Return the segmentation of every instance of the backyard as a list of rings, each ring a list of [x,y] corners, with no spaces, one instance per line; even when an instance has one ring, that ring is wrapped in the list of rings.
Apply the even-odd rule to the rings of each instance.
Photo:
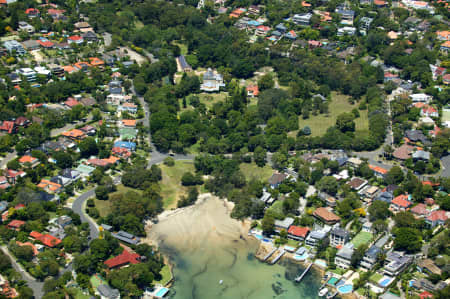
[[[303,119],[301,115],[299,118],[299,128],[301,129],[305,127],[305,126],[309,126],[311,130],[311,136],[320,136],[324,135],[327,129],[332,126],[335,125],[338,114],[339,115],[346,112],[351,112],[352,109],[359,108],[357,104],[353,105],[348,102],[349,97],[344,95],[333,92],[332,95],[332,100],[329,105],[329,114],[310,115],[309,119]],[[368,132],[368,114],[367,110],[358,110],[361,116],[354,120],[356,127],[356,132],[363,133]],[[295,134],[298,132],[294,132]]]
[[[240,169],[245,176],[247,180],[248,181],[252,179],[255,179],[261,181],[266,181],[270,178],[273,173],[273,171],[271,167],[267,164],[263,167],[259,167],[253,162],[251,163],[243,163],[240,165]]]
[[[176,161],[174,166],[168,166],[163,164],[159,165],[162,171],[161,194],[163,201],[164,209],[169,209],[176,208],[177,202],[180,197],[187,194],[187,188],[181,185],[181,179],[184,173],[189,171],[194,173],[194,166],[193,162],[189,161]]]
[[[372,240],[373,234],[369,232],[365,232],[361,231],[355,236],[351,242],[354,246],[356,248],[357,248],[362,245],[367,244]]]
[[[166,286],[172,279],[173,278],[172,275],[170,268],[168,265],[164,265],[160,273],[162,277],[161,280],[157,281],[154,281],[158,284],[162,284],[160,285]]]

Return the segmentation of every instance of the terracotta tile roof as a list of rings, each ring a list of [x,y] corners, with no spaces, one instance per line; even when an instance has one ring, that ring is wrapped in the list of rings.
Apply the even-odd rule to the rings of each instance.
[[[22,164],[25,163],[29,162],[27,163],[32,163],[38,160],[37,158],[27,155],[26,156],[22,156],[18,161]]]
[[[37,9],[33,8],[30,8],[26,9],[25,13],[28,14],[38,14],[41,12]]]
[[[419,203],[410,210],[413,214],[424,216],[422,215],[426,215],[430,212],[427,209],[425,204],[421,203]]]
[[[44,235],[38,232],[34,231],[33,230],[30,234],[30,237],[34,238],[36,240],[41,242],[46,246],[50,247],[54,247],[61,243],[62,241],[59,239],[48,234]]]
[[[71,97],[69,98],[63,103],[67,106],[71,107],[71,108],[79,104],[79,102],[75,99]]]
[[[42,179],[38,185],[36,186],[43,189],[47,189],[50,191],[55,192],[59,191],[62,187],[62,185],[52,182],[48,180]]]
[[[80,138],[84,136],[85,136],[84,132],[80,130],[76,129],[71,130],[66,132],[63,132],[62,135],[71,138]]]
[[[388,170],[385,169],[381,167],[372,165],[369,165],[369,168],[376,172],[384,175],[388,173]]]
[[[432,298],[433,298],[433,295],[427,291],[425,291],[421,293],[420,292],[419,296],[421,299]]]
[[[104,65],[104,61],[96,57],[91,57],[90,59],[89,57],[90,63],[93,66],[99,66]]]
[[[128,149],[119,147],[113,147],[112,149],[112,153],[117,156],[124,158],[127,158],[131,156],[131,152]]]
[[[288,234],[291,234],[298,237],[306,238],[310,230],[308,227],[300,227],[292,225],[293,226],[290,226],[288,230]]]
[[[120,160],[120,159],[114,156],[110,156],[109,158],[103,159],[103,160],[109,164],[114,164],[118,161]]]
[[[62,67],[65,72],[70,73],[76,71],[77,69],[70,65],[66,65],[68,66],[64,66]]]
[[[25,225],[26,222],[25,221],[17,220],[13,220],[7,225],[9,229],[10,228],[18,229],[22,226]]]
[[[0,130],[3,131],[7,131],[10,135],[14,130],[15,123],[12,121],[3,121],[2,125],[0,126]]]
[[[408,195],[406,195],[402,194],[394,198],[391,203],[395,205],[403,208],[407,208],[412,205],[412,202],[408,200]]]
[[[136,125],[136,120],[132,119],[124,119],[123,118],[122,123],[124,126],[135,127]]]
[[[115,268],[124,266],[130,264],[139,264],[140,262],[140,255],[136,253],[132,253],[130,252],[126,249],[124,249],[122,253],[119,255],[110,259],[107,260],[103,263],[109,268]]]
[[[259,94],[259,89],[257,85],[249,85],[249,87],[248,85],[246,89],[248,93],[248,91],[251,91],[253,95],[254,96],[258,96]]]
[[[438,211],[433,211],[427,218],[427,220],[435,222],[436,221],[446,221],[448,218],[445,211],[443,210],[436,210]]]
[[[38,41],[41,46],[45,48],[50,48],[54,46],[54,43],[50,41],[42,41],[40,40]]]
[[[334,214],[334,213],[323,207],[319,207],[321,208],[317,208],[314,212],[313,215],[327,222],[339,222],[341,218],[338,216]]]
[[[76,35],[72,36],[71,36],[67,39],[73,41],[78,41],[84,39],[80,36]]]
[[[443,47],[450,48],[450,41],[447,41],[445,42],[440,46]]]
[[[409,158],[414,148],[414,147],[407,144],[404,144],[398,148],[393,152],[393,156],[398,159],[403,160],[405,160]]]

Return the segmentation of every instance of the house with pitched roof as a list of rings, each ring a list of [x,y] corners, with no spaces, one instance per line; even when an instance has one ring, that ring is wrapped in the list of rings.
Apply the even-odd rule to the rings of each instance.
[[[319,207],[321,208],[317,208],[313,213],[313,216],[326,224],[331,225],[340,222],[341,218],[332,212],[328,209],[323,207]]]
[[[393,211],[397,212],[401,211],[405,211],[410,207],[412,206],[412,202],[409,199],[409,195],[403,194],[396,197],[391,201],[391,205],[390,206]]]
[[[309,227],[301,227],[293,225],[291,225],[288,230],[288,238],[299,241],[302,241],[306,239],[310,231]]]
[[[7,224],[7,226],[8,228],[16,231],[20,231],[20,229],[24,224],[25,226],[26,222],[21,220],[15,220],[17,219],[13,220]]]
[[[440,225],[444,225],[448,218],[447,212],[443,210],[436,210],[438,211],[433,211],[425,220],[426,223],[432,227],[434,227]]]
[[[62,135],[70,139],[76,141],[80,141],[87,137],[86,136],[84,132],[78,129],[73,129],[69,131],[67,131],[62,133]]]
[[[29,155],[26,155],[19,158],[18,162],[23,166],[21,167],[27,166],[31,166],[29,167],[33,168],[37,166],[38,166],[40,161],[36,158]]]
[[[35,240],[40,242],[44,245],[48,247],[52,248],[59,245],[62,241],[62,240],[47,234],[42,234],[38,232],[34,231],[33,230],[30,234],[30,237]]]
[[[109,259],[104,262],[104,263],[110,270],[113,269],[122,268],[120,267],[126,266],[130,264],[139,264],[141,261],[141,256],[138,254],[133,252],[128,248],[124,246],[121,247],[124,247],[122,253],[115,257]]]

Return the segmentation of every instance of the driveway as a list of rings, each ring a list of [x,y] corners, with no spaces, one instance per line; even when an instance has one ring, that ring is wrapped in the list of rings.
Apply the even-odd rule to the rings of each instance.
[[[92,121],[93,118],[92,115],[88,115],[86,122],[82,122],[80,121],[74,124],[67,124],[63,127],[62,128],[52,129],[50,135],[52,138],[58,136],[64,132],[67,131],[74,129],[75,127],[81,125],[86,124],[91,121]]]

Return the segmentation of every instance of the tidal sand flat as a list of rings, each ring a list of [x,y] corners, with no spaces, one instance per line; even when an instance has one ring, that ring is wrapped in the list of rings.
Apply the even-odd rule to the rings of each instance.
[[[252,238],[247,237],[248,225],[230,218],[229,214],[233,205],[210,195],[206,194],[201,197],[200,203],[174,213],[162,215],[161,220],[148,229],[149,240],[158,244],[160,249],[170,260],[174,267],[175,284],[172,290],[172,297],[177,299],[240,298],[256,299],[261,298],[316,298],[319,285],[319,276],[311,271],[299,285],[293,282],[294,278],[302,271],[303,267],[286,259],[282,260],[280,264],[270,266],[255,259],[254,254],[258,246],[258,242]]]

